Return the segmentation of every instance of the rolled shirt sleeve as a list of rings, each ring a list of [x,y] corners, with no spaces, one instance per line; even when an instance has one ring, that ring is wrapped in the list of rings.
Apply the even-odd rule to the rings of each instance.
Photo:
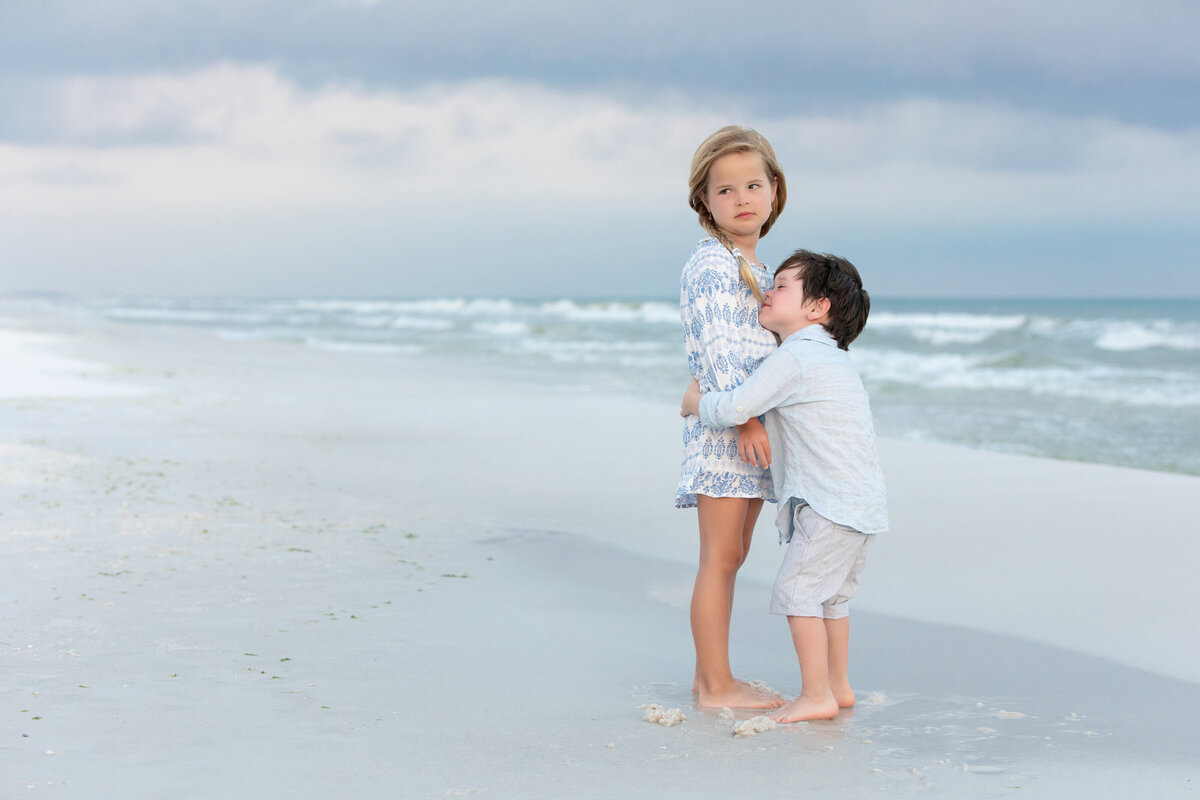
[[[710,427],[729,427],[741,424],[774,408],[794,402],[801,388],[802,372],[796,360],[791,354],[781,351],[776,351],[766,358],[755,371],[748,376],[741,386],[729,391],[707,392],[702,396],[699,409],[701,420]]]

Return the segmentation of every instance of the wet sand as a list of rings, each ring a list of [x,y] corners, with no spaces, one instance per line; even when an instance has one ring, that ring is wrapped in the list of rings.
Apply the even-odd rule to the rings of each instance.
[[[670,507],[678,463],[674,409],[650,402],[470,375],[416,358],[348,356],[277,344],[225,342],[190,331],[9,319],[0,329],[58,328],[53,339],[17,345],[26,375],[38,373],[38,353],[69,359],[40,392],[0,391],[0,539],[3,629],[4,796],[123,797],[720,797],[742,792],[764,796],[1129,797],[1185,797],[1195,793],[1200,687],[1194,580],[1200,479],[884,441],[894,529],[874,550],[853,619],[852,672],[860,704],[831,722],[797,724],[743,739],[718,711],[693,708],[687,605],[694,565],[694,516]],[[736,672],[794,695],[800,684],[784,622],[764,610],[779,551],[766,513],[738,589],[732,643]],[[648,704],[682,708],[687,720],[671,728],[641,721]]]

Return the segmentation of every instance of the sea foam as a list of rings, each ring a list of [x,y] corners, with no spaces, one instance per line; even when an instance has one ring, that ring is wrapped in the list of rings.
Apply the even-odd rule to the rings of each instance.
[[[4,379],[0,383],[0,400],[23,399],[54,399],[133,396],[144,392],[140,387],[111,381],[104,376],[108,370],[105,366],[64,356],[58,350],[63,344],[63,340],[52,335],[22,331],[0,330],[0,363],[4,364]]]
[[[867,327],[849,349],[871,395],[878,431],[882,434],[1200,474],[1200,301],[974,300],[900,300],[875,297]],[[259,339],[402,358],[423,354],[480,369],[569,384],[584,390],[621,391],[675,403],[690,376],[675,299],[617,300],[438,297],[432,298],[170,298],[136,297],[65,303],[74,312],[79,304],[121,324],[205,327],[230,340]]]

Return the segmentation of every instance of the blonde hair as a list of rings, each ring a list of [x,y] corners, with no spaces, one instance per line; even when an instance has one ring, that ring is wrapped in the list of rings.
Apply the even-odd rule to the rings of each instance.
[[[741,152],[756,152],[762,157],[768,176],[774,188],[774,200],[769,216],[760,229],[759,236],[765,236],[781,213],[786,201],[786,182],[773,149],[765,137],[752,129],[735,126],[727,126],[717,131],[704,140],[697,149],[692,159],[689,183],[689,205],[698,215],[700,225],[732,252],[736,251],[731,235],[718,226],[705,202],[709,173],[714,162],[726,154]],[[763,294],[749,262],[740,252],[736,252],[740,275],[758,302],[762,302]]]

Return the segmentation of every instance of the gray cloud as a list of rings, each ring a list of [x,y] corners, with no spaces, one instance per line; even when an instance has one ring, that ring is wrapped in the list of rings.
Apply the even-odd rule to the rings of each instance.
[[[1194,4],[1095,2],[1082,9],[1018,2],[742,3],[735,19],[718,3],[454,2],[436,4],[346,0],[250,0],[237,4],[180,0],[3,0],[0,11],[0,288],[59,288],[78,292],[666,296],[698,228],[681,200],[688,158],[699,138],[729,120],[755,125],[772,137],[793,188],[787,211],[761,251],[771,261],[797,244],[848,254],[871,269],[881,294],[1109,294],[1120,286],[1103,280],[1136,259],[1148,293],[1200,294],[1195,262],[1200,109],[1200,59],[1192,44],[1200,13]]]
[[[639,0],[614,0],[604,3],[462,0],[440,3],[338,0],[248,0],[233,5],[202,0],[163,3],[153,0],[8,0],[0,11],[0,73],[7,78],[193,68],[220,60],[272,63],[307,86],[339,81],[400,87],[491,77],[636,93],[673,88],[699,103],[797,111],[893,97],[929,96],[995,101],[1023,107],[1092,114],[1169,126],[1200,124],[1200,104],[1179,101],[1200,94],[1200,50],[1193,45],[1200,26],[1200,6],[1186,2],[1101,2],[1047,5],[1043,2],[798,3],[781,0],[739,4],[734,17],[728,4],[702,0],[650,3]]]

